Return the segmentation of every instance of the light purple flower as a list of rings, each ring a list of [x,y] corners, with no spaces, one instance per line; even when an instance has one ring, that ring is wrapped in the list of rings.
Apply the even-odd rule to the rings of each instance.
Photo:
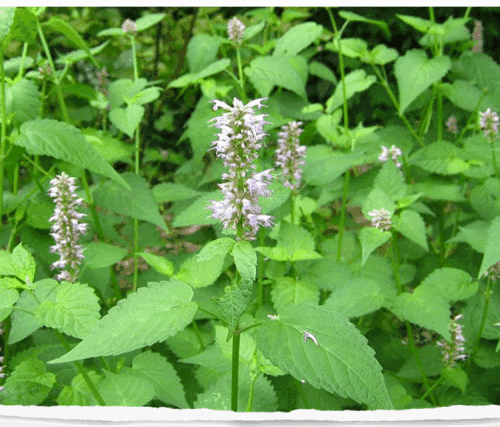
[[[476,53],[480,53],[482,52],[483,44],[483,30],[481,21],[475,20],[474,23],[474,27],[472,35],[472,39],[477,43],[472,47],[472,51]]]
[[[451,115],[446,122],[446,125],[447,129],[450,133],[457,134],[458,132],[457,121],[455,116],[453,115]]]
[[[241,45],[243,40],[243,33],[245,29],[245,26],[238,18],[234,17],[229,21],[228,22],[228,29],[227,27],[228,35],[229,39],[235,42],[237,43],[235,44]]]
[[[206,207],[212,211],[211,217],[221,220],[225,229],[232,228],[236,230],[238,234],[237,238],[253,239],[260,226],[270,227],[272,224],[268,215],[261,215],[261,208],[258,203],[260,196],[268,197],[273,193],[267,188],[272,178],[271,169],[256,173],[256,167],[255,163],[263,138],[267,135],[263,130],[263,126],[268,122],[264,121],[265,114],[255,115],[254,107],[261,108],[265,106],[261,102],[267,98],[262,98],[252,101],[245,105],[239,99],[234,98],[232,106],[218,100],[211,101],[214,105],[214,110],[221,108],[228,111],[211,120],[214,126],[221,131],[218,135],[218,139],[212,143],[218,157],[223,159],[224,165],[229,171],[221,176],[225,182],[218,185],[224,196],[224,201],[211,201],[211,205]]]
[[[282,171],[284,186],[289,188],[293,191],[295,191],[299,188],[302,175],[302,169],[299,167],[305,164],[304,158],[306,153],[307,147],[298,145],[300,141],[299,139],[300,135],[303,131],[300,127],[303,122],[291,122],[281,127],[282,131],[278,133],[279,137],[278,142],[278,148],[276,152],[276,165],[282,168]]]
[[[443,348],[442,354],[443,358],[446,368],[451,369],[455,364],[457,360],[464,360],[467,356],[464,345],[465,339],[462,333],[462,326],[457,321],[462,318],[461,314],[454,317],[450,322],[451,343],[446,342],[448,341],[443,340],[436,343],[439,346]]]
[[[402,152],[399,148],[394,145],[389,149],[385,146],[381,146],[382,152],[379,157],[379,161],[384,162],[385,162],[391,157],[395,165],[399,168],[401,168],[402,164],[398,160],[398,156],[402,156]]]
[[[65,269],[56,276],[57,280],[75,281],[77,277],[80,263],[84,256],[82,247],[78,242],[79,236],[85,233],[87,229],[87,224],[78,222],[85,214],[77,212],[75,208],[82,205],[83,200],[77,197],[75,192],[77,188],[75,184],[75,179],[70,177],[65,172],[50,181],[52,186],[47,193],[54,199],[56,206],[54,210],[54,215],[48,220],[54,223],[51,228],[51,234],[54,239],[56,244],[50,248],[50,252],[60,254],[60,259],[52,264],[52,269]]]
[[[128,33],[135,34],[137,31],[136,23],[133,21],[129,19],[127,19],[123,22],[122,27],[122,31],[125,31],[123,32]]]
[[[488,108],[484,113],[480,113],[479,125],[483,131],[484,136],[485,136],[492,141],[498,136],[499,122],[499,117],[497,113]]]
[[[6,374],[3,372],[4,366],[3,368],[4,358],[3,356],[0,356],[0,379],[5,378]],[[3,326],[0,322],[0,335],[4,334],[2,333],[4,332],[2,326]],[[0,386],[0,392],[2,392],[6,389],[2,386]],[[1,346],[0,348],[0,352],[2,350]]]
[[[371,221],[373,226],[383,231],[388,231],[391,227],[392,223],[391,220],[391,216],[390,212],[384,209],[374,210],[367,214],[372,217]]]

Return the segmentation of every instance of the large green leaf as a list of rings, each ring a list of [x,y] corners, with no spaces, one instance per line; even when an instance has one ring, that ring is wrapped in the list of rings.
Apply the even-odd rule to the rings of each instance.
[[[450,68],[451,62],[449,57],[442,55],[428,60],[425,51],[414,49],[406,52],[403,57],[399,57],[395,63],[394,71],[398,84],[400,108],[398,113],[403,114],[407,107],[422,93],[434,83],[443,78]]]
[[[403,211],[397,219],[395,224],[395,228],[402,234],[407,238],[417,244],[423,248],[428,251],[427,235],[426,234],[425,224],[420,214],[414,211],[408,209]]]
[[[123,259],[127,255],[128,251],[123,248],[102,242],[90,242],[85,246],[84,253],[84,266],[93,269],[108,267],[113,265]]]
[[[137,19],[136,22],[136,28],[137,32],[140,32],[155,25],[161,21],[166,15],[167,14],[163,13],[150,14],[149,13],[144,16]]]
[[[34,119],[38,116],[41,104],[40,99],[40,94],[37,87],[33,81],[23,78],[12,83],[7,82],[5,89],[6,103],[6,115],[14,113],[13,121],[14,125],[19,126],[23,123]]]
[[[257,345],[272,362],[299,380],[304,380],[316,388],[320,387],[344,397],[349,397],[361,403],[365,403],[372,409],[389,409],[393,408],[382,374],[382,369],[374,356],[375,352],[368,346],[366,338],[344,317],[325,307],[309,305],[296,305],[283,309],[278,318],[267,321],[256,331]],[[305,333],[312,334],[318,345],[312,340]]]
[[[124,406],[129,407],[136,406],[138,407],[146,405],[155,395],[154,387],[149,379],[135,374],[134,372],[128,369],[124,369],[117,374],[105,370],[105,379],[98,384],[97,389],[107,406]]]
[[[383,231],[377,228],[373,227],[363,227],[359,233],[359,239],[361,244],[362,252],[362,266],[374,250],[385,243],[389,240],[391,236],[391,232],[387,231]]]
[[[321,34],[323,30],[322,26],[314,22],[307,22],[295,26],[288,30],[281,38],[277,39],[274,51],[272,56],[294,56],[314,42]]]
[[[16,7],[0,7],[0,42],[2,42],[5,37],[9,32],[12,24],[13,23],[16,10]]]
[[[12,254],[6,251],[0,251],[0,288],[26,288],[26,278],[33,282],[36,268],[36,264],[32,255],[24,249],[22,242],[13,249]]]
[[[171,363],[163,356],[157,353],[149,352],[144,352],[135,357],[132,365],[133,371],[139,373],[150,381],[154,388],[156,398],[167,404],[172,404],[182,409],[186,409],[189,407],[185,397],[184,389],[180,379]]]
[[[150,282],[147,287],[140,288],[137,292],[130,294],[126,299],[121,301],[104,316],[90,334],[72,350],[60,358],[49,363],[61,363],[93,357],[122,354],[137,349],[162,341],[183,329],[192,321],[197,309],[197,305],[191,301],[193,294],[192,287],[180,281],[172,279],[168,282]]]
[[[437,173],[443,175],[453,175],[470,169],[470,164],[466,161],[467,155],[464,150],[446,141],[442,141],[433,143],[415,152],[410,159],[410,163],[418,166],[427,171]]]
[[[500,261],[500,216],[494,219],[491,223],[488,229],[487,235],[486,244],[484,255],[482,263],[478,273],[478,279],[494,264]]]
[[[79,283],[62,282],[56,286],[55,293],[50,298],[44,301],[34,310],[35,317],[42,325],[56,329],[68,335],[83,339],[94,327],[100,318],[100,306],[98,302],[98,298],[95,294],[93,288]]]
[[[105,159],[100,156],[86,140],[83,134],[76,128],[69,124],[50,119],[37,119],[23,123],[20,128],[20,136],[14,140],[14,144],[25,147],[29,154],[33,154],[48,155],[58,159],[64,160],[77,166],[86,168],[92,171],[108,177],[125,188],[129,188],[128,184],[122,178],[109,164]]]
[[[216,61],[217,57],[217,53],[221,44],[225,40],[221,37],[215,36],[211,36],[207,34],[195,34],[189,41],[187,48],[186,57],[190,73],[198,73],[207,67],[207,66]]]
[[[202,192],[182,184],[167,182],[156,185],[153,189],[153,197],[157,203],[163,203],[177,201],[188,200],[198,196],[202,194]]]
[[[131,139],[134,134],[144,115],[145,110],[143,106],[139,105],[131,105],[125,108],[116,108],[110,111],[109,116],[111,122],[121,131],[127,134]]]
[[[9,316],[12,311],[14,305],[19,297],[19,292],[15,289],[10,289],[0,288],[0,322]]]
[[[320,295],[319,288],[310,282],[302,280],[295,280],[290,277],[282,277],[276,281],[271,290],[271,297],[275,308],[279,313],[282,308],[297,304],[305,303],[318,304]]]
[[[115,213],[124,215],[149,222],[167,231],[169,231],[163,219],[158,210],[158,206],[155,202],[147,181],[143,177],[134,174],[130,172],[126,172],[119,177],[132,189],[130,191],[126,191],[115,183],[110,181],[106,181],[95,191],[94,196],[95,204]]]
[[[358,69],[345,76],[345,84],[346,100],[350,99],[356,93],[365,91],[376,81],[376,77],[372,75],[366,75],[366,70]],[[326,102],[326,112],[331,113],[341,106],[343,105],[344,93],[343,87],[344,85],[341,80],[336,87],[334,93]]]
[[[58,405],[65,406],[94,406],[98,404],[89,387],[87,383],[81,374],[77,374],[72,380],[70,385],[64,386],[57,398]],[[90,378],[93,384],[97,387],[102,380],[102,377],[97,374],[93,371],[88,371],[87,374]]]

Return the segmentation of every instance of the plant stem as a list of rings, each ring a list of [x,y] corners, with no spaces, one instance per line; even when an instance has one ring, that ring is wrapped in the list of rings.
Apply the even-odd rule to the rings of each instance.
[[[251,412],[252,403],[253,403],[254,390],[255,382],[258,376],[258,374],[253,376],[250,386],[248,402],[246,412]]]
[[[258,308],[261,308],[263,305],[263,288],[264,266],[264,257],[262,253],[258,252],[257,251],[258,266],[258,270],[257,293],[257,300]],[[258,232],[258,242],[260,247],[263,247],[265,243],[265,235],[264,228],[260,228]]]
[[[295,195],[293,191],[290,195],[290,207],[291,223],[294,224],[295,224]]]
[[[480,343],[480,339],[486,322],[488,308],[489,306],[490,297],[492,293],[492,286],[490,277],[488,275],[486,291],[484,295],[486,300],[485,303],[484,311],[482,317],[480,326],[477,339],[475,343],[474,347],[469,360],[472,360],[476,353],[478,349]]]
[[[84,379],[90,390],[100,406],[106,406],[106,405],[103,399],[83,366],[79,361],[73,361],[74,364]],[[64,337],[58,330],[54,329],[54,331],[59,340],[68,353],[71,349],[69,345]]]
[[[494,142],[493,138],[490,142],[492,156],[492,160],[494,168],[495,174],[498,178],[499,177],[499,173],[497,164],[496,160],[496,156],[494,146]]]
[[[238,70],[240,89],[241,95],[243,103],[247,102],[246,92],[244,86],[244,77],[242,67],[241,55],[239,46],[236,47],[237,59]]]
[[[0,45],[0,93],[1,115],[1,123],[0,146],[0,225],[2,224],[3,210],[3,194],[4,190],[3,186],[4,176],[4,167],[6,143],[6,122],[7,118],[6,109],[5,86],[4,65],[3,67],[4,62],[3,51],[1,44]]]
[[[201,349],[203,352],[206,348],[204,342],[197,324],[195,320],[193,320],[192,323],[195,333],[200,344]]]
[[[239,362],[240,333],[240,330],[235,330],[233,334],[232,357],[232,386],[231,403],[231,407],[232,411],[237,412],[238,410],[238,393],[239,389],[238,384]]]
[[[348,193],[350,173],[349,169],[345,172],[344,177],[343,194],[341,214],[340,222],[339,226],[338,245],[337,257],[337,261],[341,261],[342,246],[343,238],[345,223],[346,212],[346,208]]]
[[[38,32],[40,38],[46,55],[51,67],[52,71],[52,75],[54,79],[56,90],[57,95],[63,118],[66,123],[70,123],[70,121],[66,107],[62,91],[60,85],[60,79],[55,79],[56,68],[50,53],[50,51],[43,33],[38,17],[36,17],[37,28]]]
[[[441,375],[434,383],[424,394],[420,399],[422,400],[426,398],[437,386],[443,379],[444,377]]]

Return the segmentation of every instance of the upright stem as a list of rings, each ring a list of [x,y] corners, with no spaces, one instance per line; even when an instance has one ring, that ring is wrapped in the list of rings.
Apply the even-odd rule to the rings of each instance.
[[[241,91],[242,100],[245,104],[247,102],[246,93],[244,86],[244,76],[242,68],[242,63],[241,58],[240,47],[238,46],[236,47],[237,59],[238,71],[240,87]]]
[[[490,142],[492,158],[495,174],[498,178],[499,176],[499,172],[496,160],[496,156],[494,146],[494,141],[493,138]]]
[[[290,195],[290,207],[291,223],[294,224],[295,224],[295,194],[292,190],[292,192]]]
[[[344,175],[343,196],[341,214],[340,222],[339,227],[338,248],[337,255],[337,261],[341,261],[342,246],[344,230],[345,226],[346,208],[348,194],[349,184],[350,172],[348,168]]]
[[[486,300],[484,309],[479,330],[477,339],[474,346],[473,350],[471,354],[470,360],[472,360],[475,355],[477,351],[479,346],[480,340],[486,321],[489,304],[491,293],[492,295],[492,286],[490,277],[488,275],[487,284],[487,285],[485,293],[485,298]]]
[[[257,294],[257,300],[258,308],[261,308],[263,305],[263,288],[264,266],[264,257],[262,253],[258,252],[257,254],[258,262],[258,271]],[[263,228],[260,228],[258,232],[258,242],[260,247],[263,247],[265,243],[265,233]]]
[[[239,388],[238,384],[239,362],[240,333],[237,327],[233,334],[232,357],[232,384],[231,407],[232,411],[237,412],[238,410],[238,394]]]
[[[4,163],[5,159],[6,139],[6,123],[7,117],[6,110],[5,87],[4,67],[3,66],[4,60],[3,53],[3,49],[0,43],[0,93],[1,115],[1,123],[0,146],[0,226],[2,222],[3,212],[3,194],[4,190],[3,186],[4,180]]]

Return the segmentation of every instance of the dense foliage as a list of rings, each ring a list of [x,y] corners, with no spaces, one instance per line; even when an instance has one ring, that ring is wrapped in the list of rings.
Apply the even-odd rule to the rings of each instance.
[[[0,7],[0,247],[0,319],[1,323],[0,404],[7,405],[139,406],[254,411],[403,409],[499,404],[500,370],[500,227],[499,66],[482,48],[491,44],[487,28],[470,9],[432,10],[383,14],[375,9],[339,10],[312,8],[190,8],[154,9]],[[391,28],[406,36],[395,45]]]

